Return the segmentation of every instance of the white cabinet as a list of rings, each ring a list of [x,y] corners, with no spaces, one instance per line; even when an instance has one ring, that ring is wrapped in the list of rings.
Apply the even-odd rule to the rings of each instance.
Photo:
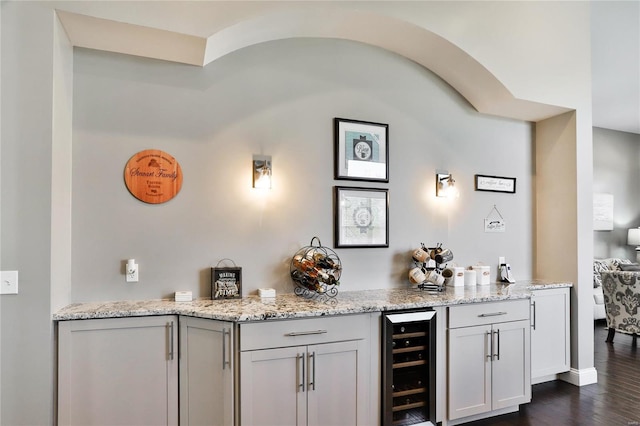
[[[569,288],[553,288],[549,289],[534,290],[532,293],[531,304],[532,311],[531,356],[532,383],[539,383],[557,378],[557,374],[570,371],[570,301]]]
[[[240,424],[256,426],[261,425],[369,425],[370,389],[370,360],[369,339],[372,321],[368,314],[361,315],[240,324]]]
[[[530,401],[531,397],[529,300],[517,300],[456,306],[449,308],[448,352],[448,418],[452,420],[476,416],[469,419],[481,418],[483,414],[492,415]]]
[[[61,321],[58,325],[58,425],[178,425],[178,321],[176,316]]]
[[[234,379],[233,334],[233,323],[197,318],[180,316],[180,425],[232,426],[234,422],[234,390],[233,383]]]

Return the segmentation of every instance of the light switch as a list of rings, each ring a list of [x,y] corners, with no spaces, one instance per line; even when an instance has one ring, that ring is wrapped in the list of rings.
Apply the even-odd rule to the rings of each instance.
[[[0,294],[18,294],[18,271],[0,271]]]

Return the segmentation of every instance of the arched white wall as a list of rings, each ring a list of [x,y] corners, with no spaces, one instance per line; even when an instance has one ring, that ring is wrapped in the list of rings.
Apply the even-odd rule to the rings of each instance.
[[[570,109],[515,98],[503,84],[479,62],[458,46],[435,33],[413,23],[384,14],[358,10],[305,7],[279,11],[252,16],[228,26],[205,38],[89,16],[60,10],[57,12],[73,44],[77,46],[204,66],[219,58],[232,52],[249,46],[270,41],[291,38],[335,38],[361,42],[382,48],[403,56],[429,69],[452,86],[480,112],[528,121],[537,121],[566,112]]]

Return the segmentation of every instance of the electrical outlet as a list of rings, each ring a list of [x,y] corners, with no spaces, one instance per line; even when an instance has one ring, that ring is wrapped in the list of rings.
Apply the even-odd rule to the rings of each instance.
[[[138,269],[136,264],[135,268],[132,269],[127,271],[126,278],[126,282],[137,282],[139,281],[138,274]]]
[[[0,276],[0,294],[18,294],[18,271],[1,271]]]
[[[126,282],[138,282],[139,280],[138,269],[138,264],[135,263],[135,259],[129,259],[125,267],[126,278]]]

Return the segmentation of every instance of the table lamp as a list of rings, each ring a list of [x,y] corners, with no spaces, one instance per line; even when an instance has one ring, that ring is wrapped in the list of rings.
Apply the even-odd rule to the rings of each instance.
[[[636,246],[635,248],[636,254],[636,259],[640,264],[640,228],[632,228],[628,230],[628,232],[627,245]]]

